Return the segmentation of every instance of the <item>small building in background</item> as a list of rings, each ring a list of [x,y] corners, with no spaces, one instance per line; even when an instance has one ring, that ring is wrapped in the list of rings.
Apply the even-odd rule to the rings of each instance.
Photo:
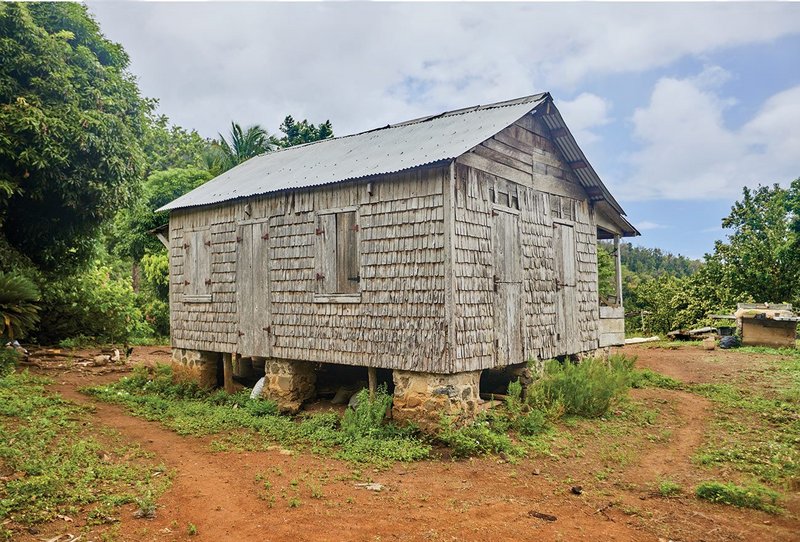
[[[472,415],[479,400],[482,375],[489,371],[524,371],[527,362],[592,352],[624,341],[624,316],[617,249],[616,294],[602,306],[598,297],[597,240],[638,235],[577,144],[548,93],[447,112],[365,132],[271,152],[245,162],[161,208],[169,213],[171,339],[174,359],[209,386],[217,382],[223,359],[244,376],[266,375],[264,393],[287,410],[296,410],[306,399],[333,391],[342,380],[384,382],[394,395],[393,416],[436,425],[442,413]]]
[[[743,345],[756,346],[765,346],[779,348],[795,348],[797,336],[797,326],[800,319],[793,313],[791,304],[778,304],[760,303],[756,304],[744,303],[739,303],[734,315]]]

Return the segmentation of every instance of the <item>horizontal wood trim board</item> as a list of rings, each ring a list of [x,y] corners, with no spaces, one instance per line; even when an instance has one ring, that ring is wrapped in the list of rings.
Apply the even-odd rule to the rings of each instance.
[[[361,303],[361,294],[315,294],[313,298],[314,303]]]
[[[468,153],[458,157],[458,162],[465,165],[522,185],[530,187],[543,192],[582,200],[587,199],[585,192],[580,188],[567,182],[556,179],[551,180],[541,175],[526,174],[514,168],[490,160],[474,153]]]
[[[181,299],[183,303],[212,303],[212,297],[211,293],[206,295],[183,295]]]
[[[349,206],[336,208],[324,209],[316,211],[316,214],[321,215],[341,213],[348,212],[354,212],[358,210],[358,205],[352,205],[354,206]]]

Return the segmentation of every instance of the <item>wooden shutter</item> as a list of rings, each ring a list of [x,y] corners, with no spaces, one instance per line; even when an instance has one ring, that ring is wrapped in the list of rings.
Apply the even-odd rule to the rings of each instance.
[[[318,216],[317,241],[317,269],[316,273],[317,287],[317,293],[335,293],[337,281],[336,268],[336,240],[337,236],[336,219],[336,214],[323,214]]]
[[[358,248],[358,231],[355,212],[336,213],[336,271],[337,276],[336,293],[359,293],[360,270]]]
[[[211,283],[211,235],[209,229],[187,231],[184,236],[184,274],[183,301],[188,302],[206,302],[211,301],[212,288]]]

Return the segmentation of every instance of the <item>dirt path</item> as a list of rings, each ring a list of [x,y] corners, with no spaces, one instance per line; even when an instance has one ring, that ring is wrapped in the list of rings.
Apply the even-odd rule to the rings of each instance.
[[[514,466],[487,459],[446,463],[431,461],[397,466],[385,472],[370,471],[365,477],[379,482],[387,488],[379,494],[355,487],[351,465],[319,458],[307,453],[288,455],[284,451],[211,453],[208,448],[210,439],[182,437],[154,423],[132,417],[118,406],[96,402],[76,391],[86,382],[67,375],[53,389],[72,401],[94,406],[94,424],[111,427],[155,454],[176,474],[172,487],[159,502],[158,518],[149,521],[123,516],[120,532],[134,534],[125,540],[202,540],[229,541],[456,540],[536,540],[584,539],[587,533],[594,533],[606,540],[654,540],[631,526],[607,520],[583,497],[570,494],[568,485],[548,480],[546,464],[537,476],[530,461]],[[268,478],[278,499],[273,503],[259,496],[259,484],[254,481],[259,473]],[[281,496],[281,487],[302,501],[298,508],[290,508]],[[530,510],[556,515],[558,521],[550,522],[528,516]],[[313,498],[308,484],[321,486],[323,498]],[[196,526],[198,535],[190,538],[186,532],[189,522]],[[291,483],[298,480],[296,493]]]
[[[211,452],[211,438],[182,437],[156,423],[133,417],[120,407],[99,402],[78,392],[79,387],[118,379],[120,374],[99,374],[88,371],[57,372],[53,390],[76,402],[94,406],[94,428],[110,427],[152,453],[174,474],[173,485],[159,500],[156,520],[134,520],[132,505],[121,511],[119,525],[98,528],[83,540],[99,540],[98,532],[108,528],[107,540],[142,541],[198,540],[221,541],[360,541],[613,540],[617,541],[700,540],[711,542],[763,540],[797,541],[800,524],[795,517],[775,517],[759,512],[709,504],[691,497],[691,487],[704,475],[690,460],[702,442],[711,412],[711,403],[691,393],[662,390],[634,390],[642,398],[649,398],[662,407],[669,438],[655,444],[636,434],[630,438],[641,440],[638,459],[623,471],[619,482],[597,483],[593,475],[603,467],[596,461],[551,457],[508,463],[498,458],[481,458],[464,461],[433,460],[375,470],[303,452],[299,453],[278,449],[261,452]],[[642,351],[638,353],[641,366],[648,366],[679,378],[699,373],[692,362],[720,365],[690,352]],[[678,481],[687,491],[678,499],[663,499],[645,491],[661,477]],[[585,457],[596,457],[599,446],[614,446],[613,436],[579,451]],[[355,482],[376,481],[385,487],[380,493],[357,488]],[[49,538],[60,532],[77,532],[78,524],[55,525]],[[555,522],[531,517],[530,511],[557,516]],[[577,483],[586,487],[582,495],[573,495],[569,489]],[[46,539],[38,535],[20,538],[23,542]],[[197,535],[188,536],[189,523],[197,527]],[[148,349],[139,349],[139,355],[149,361]]]
[[[660,446],[644,454],[633,472],[635,478],[649,481],[663,479],[668,479],[685,484],[696,468],[692,464],[691,459],[703,440],[710,413],[711,403],[707,399],[687,392],[662,390],[647,390],[652,397],[659,397],[673,404],[679,421],[676,427],[668,428],[671,432],[667,446]]]

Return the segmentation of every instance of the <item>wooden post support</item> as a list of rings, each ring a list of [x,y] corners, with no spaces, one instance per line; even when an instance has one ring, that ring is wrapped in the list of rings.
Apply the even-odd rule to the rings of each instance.
[[[228,393],[234,393],[235,389],[233,377],[233,357],[236,354],[229,354],[225,353],[223,356],[223,374],[224,390]]]
[[[377,378],[376,369],[373,367],[368,367],[368,372],[369,390],[370,400],[374,402],[376,392],[377,384]]]
[[[617,304],[619,306],[623,306],[622,291],[622,280],[621,259],[620,240],[620,236],[615,234],[614,237],[614,247],[615,269],[615,280]]]

